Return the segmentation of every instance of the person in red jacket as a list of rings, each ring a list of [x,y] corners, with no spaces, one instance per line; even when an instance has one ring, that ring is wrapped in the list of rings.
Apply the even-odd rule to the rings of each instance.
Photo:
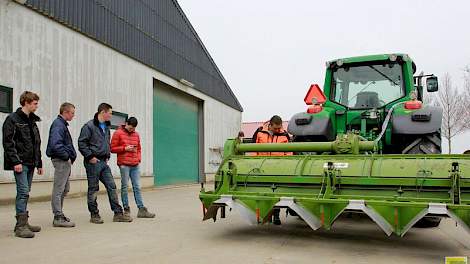
[[[138,209],[137,218],[154,218],[155,214],[149,212],[143,203],[140,186],[140,174],[139,165],[141,161],[141,146],[139,134],[135,131],[138,123],[137,119],[134,117],[130,117],[126,122],[126,124],[121,126],[113,135],[111,141],[111,152],[117,154],[117,165],[119,166],[121,173],[121,197],[125,214],[130,215],[130,209],[128,199],[128,186],[129,178],[131,179],[134,196]]]

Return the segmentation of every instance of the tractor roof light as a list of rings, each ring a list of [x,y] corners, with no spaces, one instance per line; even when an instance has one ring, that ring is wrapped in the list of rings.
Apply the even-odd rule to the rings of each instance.
[[[389,59],[390,61],[395,62],[397,59],[397,55],[393,54],[392,53],[389,57]]]

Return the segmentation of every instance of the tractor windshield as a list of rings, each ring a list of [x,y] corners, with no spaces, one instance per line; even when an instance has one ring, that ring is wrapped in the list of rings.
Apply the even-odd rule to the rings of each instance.
[[[354,66],[338,68],[334,70],[332,80],[332,95],[331,99],[350,108],[376,108],[381,107],[391,102],[404,96],[404,88],[402,70],[401,65],[394,63],[390,64],[381,64]]]

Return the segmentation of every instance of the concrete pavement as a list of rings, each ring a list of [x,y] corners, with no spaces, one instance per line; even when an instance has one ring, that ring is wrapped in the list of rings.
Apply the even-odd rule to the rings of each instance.
[[[388,237],[374,224],[369,219],[341,219],[336,222],[333,231],[313,231],[303,222],[294,217],[289,217],[283,226],[266,225],[262,226],[248,226],[236,213],[227,211],[228,218],[219,220],[215,223],[211,221],[201,222],[201,207],[197,196],[200,186],[193,185],[184,187],[151,190],[143,193],[144,201],[149,209],[157,213],[157,219],[136,219],[131,223],[112,223],[112,216],[106,196],[99,195],[99,207],[105,223],[101,226],[88,223],[89,219],[85,197],[66,199],[64,211],[78,226],[72,229],[52,228],[52,216],[49,202],[39,202],[30,204],[31,223],[41,225],[44,229],[33,239],[20,239],[13,236],[14,210],[12,205],[0,206],[0,263],[150,263],[339,263],[444,263],[444,256],[461,256],[470,255],[468,234],[462,232],[449,220],[444,220],[439,228],[429,229],[412,229],[403,239],[395,236]],[[136,214],[135,204],[132,203],[132,216]]]

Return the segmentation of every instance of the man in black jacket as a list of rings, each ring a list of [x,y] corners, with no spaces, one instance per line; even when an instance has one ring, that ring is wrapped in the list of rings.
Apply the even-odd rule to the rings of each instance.
[[[26,91],[20,95],[20,101],[21,107],[7,117],[2,127],[3,137],[4,159],[4,170],[13,170],[16,183],[17,192],[15,205],[17,222],[14,230],[16,236],[24,238],[30,238],[34,237],[34,232],[38,232],[42,229],[38,226],[33,226],[28,224],[28,216],[27,205],[35,168],[37,168],[39,176],[43,174],[42,162],[40,149],[41,143],[40,135],[38,127],[36,123],[41,120],[38,116],[34,114],[38,107],[39,96],[32,92]]]
[[[47,156],[51,158],[55,170],[54,173],[54,183],[51,198],[51,202],[52,210],[54,215],[53,224],[54,227],[74,227],[75,223],[71,222],[63,213],[63,202],[65,197],[69,191],[70,187],[69,180],[71,172],[71,168],[77,156],[70,133],[68,129],[68,122],[72,121],[75,114],[75,107],[73,104],[65,102],[60,107],[60,114],[53,122],[50,128],[47,148],[46,152]]]
[[[88,183],[88,190],[87,197],[88,209],[91,215],[90,223],[100,224],[104,223],[99,214],[97,200],[97,196],[99,189],[99,180],[103,183],[106,188],[111,208],[114,213],[113,222],[131,222],[132,218],[126,214],[123,214],[123,209],[119,204],[116,187],[110,168],[107,163],[110,157],[110,132],[109,127],[112,114],[112,106],[106,103],[99,104],[98,110],[93,119],[88,122],[82,127],[78,142],[79,150],[84,157],[84,165],[86,170]]]

